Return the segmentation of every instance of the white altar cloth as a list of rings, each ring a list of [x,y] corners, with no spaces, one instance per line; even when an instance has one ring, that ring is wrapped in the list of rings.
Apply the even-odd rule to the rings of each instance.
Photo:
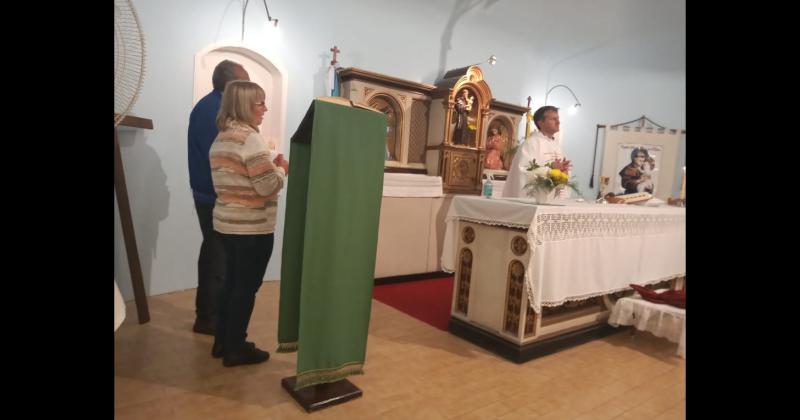
[[[456,196],[445,219],[446,227],[441,263],[444,271],[454,272],[459,232],[455,229],[459,220],[482,224],[522,228],[527,229],[527,238],[531,251],[525,274],[526,291],[534,311],[540,314],[542,306],[558,306],[568,301],[581,300],[629,289],[629,284],[649,284],[685,275],[685,225],[686,209],[668,206],[662,207],[585,203],[578,203],[573,199],[555,200],[549,205],[535,205],[532,199],[516,198],[487,198],[475,196]]]

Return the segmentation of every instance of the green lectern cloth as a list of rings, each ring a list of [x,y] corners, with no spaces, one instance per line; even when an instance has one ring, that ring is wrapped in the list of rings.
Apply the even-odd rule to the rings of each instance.
[[[383,113],[315,99],[291,140],[290,156],[291,164],[287,191],[281,274],[278,337],[278,352],[298,351],[296,389],[318,384],[337,381],[353,374],[363,374],[373,285],[382,190],[387,121]]]

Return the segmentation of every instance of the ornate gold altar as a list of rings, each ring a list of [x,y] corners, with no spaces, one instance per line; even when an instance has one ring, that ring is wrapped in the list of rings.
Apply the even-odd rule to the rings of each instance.
[[[485,133],[487,125],[489,106],[492,96],[490,88],[484,80],[482,71],[475,66],[448,71],[436,85],[436,89],[431,96],[431,120],[426,159],[426,164],[429,173],[434,173],[442,176],[444,191],[449,192],[475,194],[480,193],[485,151]]]
[[[522,116],[529,108],[495,101],[479,67],[471,66],[449,71],[434,85],[423,84],[353,68],[339,70],[342,96],[355,102],[367,104],[385,113],[389,123],[386,140],[385,168],[387,172],[410,172],[441,176],[444,193],[479,194],[487,156],[494,173],[504,173],[511,158],[506,152],[514,142]]]

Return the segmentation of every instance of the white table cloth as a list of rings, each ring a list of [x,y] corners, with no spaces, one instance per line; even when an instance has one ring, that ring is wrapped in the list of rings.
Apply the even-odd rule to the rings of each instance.
[[[670,341],[678,344],[677,354],[685,359],[685,330],[686,310],[668,305],[646,301],[637,294],[632,297],[618,299],[612,310],[608,323],[613,326],[634,326],[637,330],[648,331],[658,337],[663,337]]]
[[[568,301],[581,300],[629,289],[629,284],[650,284],[685,275],[685,227],[686,209],[671,206],[657,207],[626,205],[579,203],[575,199],[555,200],[548,205],[535,205],[532,199],[512,198],[487,198],[476,196],[457,196],[453,200],[445,220],[446,228],[441,262],[444,271],[454,272],[458,240],[457,224],[459,220],[483,224],[527,229],[527,238],[531,251],[525,274],[526,290],[533,309],[540,314],[542,306],[558,306]]]

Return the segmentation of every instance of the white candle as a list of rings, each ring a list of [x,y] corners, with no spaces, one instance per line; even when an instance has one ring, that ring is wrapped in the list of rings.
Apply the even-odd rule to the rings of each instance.
[[[686,168],[684,165],[683,169],[682,184],[680,195],[680,199],[685,199],[686,178]]]

